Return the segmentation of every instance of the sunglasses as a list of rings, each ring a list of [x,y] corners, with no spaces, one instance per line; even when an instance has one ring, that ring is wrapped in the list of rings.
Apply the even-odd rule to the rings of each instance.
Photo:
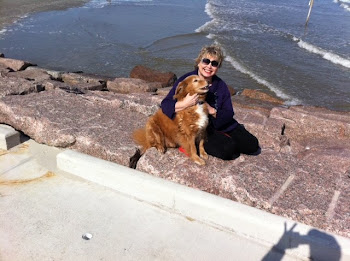
[[[213,60],[212,62],[210,59],[204,58],[203,57],[202,62],[203,64],[208,65],[210,64],[214,67],[218,67],[219,63],[220,62]]]

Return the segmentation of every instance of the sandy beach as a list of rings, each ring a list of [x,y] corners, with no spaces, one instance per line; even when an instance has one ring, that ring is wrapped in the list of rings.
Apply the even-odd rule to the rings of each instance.
[[[69,0],[71,1],[66,0],[62,1],[58,0],[49,1],[39,0],[4,0],[0,2],[0,29],[7,25],[11,24],[27,14],[32,13],[44,11],[55,10],[63,10],[72,7],[79,6],[90,1],[86,0]]]

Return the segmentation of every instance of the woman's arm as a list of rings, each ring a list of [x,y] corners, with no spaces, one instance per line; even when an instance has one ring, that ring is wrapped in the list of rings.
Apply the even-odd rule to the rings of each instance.
[[[177,112],[187,108],[188,107],[195,105],[198,101],[199,95],[197,94],[192,94],[194,95],[187,94],[185,98],[183,100],[175,102],[175,112]]]
[[[198,96],[197,94],[193,95],[192,96],[188,94],[185,98],[184,100],[180,101],[175,100],[173,97],[175,94],[176,89],[178,84],[187,77],[187,76],[196,74],[196,70],[192,72],[188,73],[179,78],[174,84],[172,88],[167,95],[163,100],[161,103],[161,108],[164,114],[168,116],[171,120],[175,117],[175,113],[195,104],[198,100]]]

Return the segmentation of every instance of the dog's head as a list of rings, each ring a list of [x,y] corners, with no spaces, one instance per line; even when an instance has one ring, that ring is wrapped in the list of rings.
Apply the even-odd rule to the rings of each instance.
[[[174,99],[181,100],[186,97],[187,94],[193,95],[195,94],[199,94],[199,99],[200,101],[204,101],[207,93],[209,89],[209,86],[207,81],[200,79],[200,77],[196,75],[187,76],[184,80],[179,83],[176,89],[175,94],[173,97]]]

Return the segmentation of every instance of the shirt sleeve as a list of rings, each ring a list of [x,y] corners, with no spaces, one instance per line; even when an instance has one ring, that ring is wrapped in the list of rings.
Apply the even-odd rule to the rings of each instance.
[[[176,94],[175,93],[176,89],[179,83],[184,80],[187,76],[191,75],[196,74],[196,71],[194,71],[186,74],[180,77],[174,84],[172,88],[164,99],[162,100],[161,105],[162,112],[166,115],[171,119],[173,119],[175,116],[175,105],[177,101],[177,100],[172,97]]]
[[[166,115],[171,119],[173,119],[175,116],[175,108],[176,100],[172,97],[175,95],[175,91],[178,84],[178,81],[177,81],[164,99],[162,100],[161,105],[162,112]]]
[[[219,85],[218,89],[216,93],[217,97],[217,102],[216,107],[217,111],[216,118],[212,117],[211,118],[213,125],[216,130],[220,130],[225,129],[235,121],[233,118],[234,114],[231,97],[230,93],[227,86],[225,82],[221,81]]]

